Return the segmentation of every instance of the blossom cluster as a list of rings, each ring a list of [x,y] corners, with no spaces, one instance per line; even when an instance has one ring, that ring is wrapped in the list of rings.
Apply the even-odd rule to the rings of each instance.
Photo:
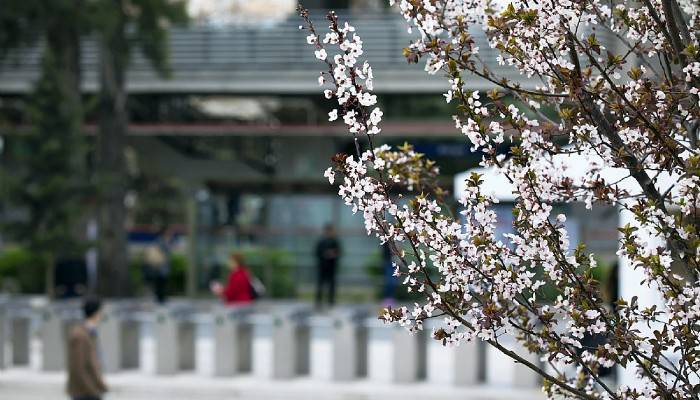
[[[325,33],[322,38],[320,33],[309,18],[308,11],[303,10],[302,14],[308,25],[299,27],[308,30],[307,43],[315,46],[315,57],[326,64],[327,70],[321,71],[318,80],[320,86],[330,83],[334,89],[324,89],[324,96],[328,99],[335,99],[339,107],[329,112],[329,121],[334,121],[339,118],[347,125],[349,132],[356,134],[366,134],[373,135],[378,134],[381,130],[379,126],[383,113],[379,107],[374,107],[377,103],[377,97],[372,93],[374,78],[372,68],[366,60],[361,63],[359,59],[363,54],[363,42],[360,36],[355,32],[355,28],[346,22],[341,26],[335,13],[331,12],[327,16],[329,32]]]
[[[424,60],[428,74],[444,73],[450,84],[443,98],[449,103],[456,103],[455,127],[482,156],[481,165],[505,176],[514,188],[513,233],[497,235],[496,199],[484,191],[483,177],[473,173],[459,197],[460,213],[455,216],[436,182],[437,167],[408,146],[396,149],[372,147],[353,156],[337,157],[326,175],[333,183],[340,174],[339,194],[352,209],[363,216],[367,232],[390,244],[397,257],[396,273],[410,290],[425,294],[423,303],[384,311],[381,318],[420,331],[426,319],[440,317],[444,323],[433,330],[433,336],[447,345],[478,338],[504,351],[499,339],[503,334],[515,335],[529,351],[541,355],[541,364],[530,364],[521,354],[506,353],[545,377],[545,392],[551,397],[630,399],[635,398],[685,399],[697,397],[700,362],[695,350],[700,344],[700,227],[698,221],[700,198],[700,102],[700,51],[697,3],[662,0],[635,2],[514,1],[496,4],[488,0],[404,0],[391,2],[420,36],[403,51],[410,63]],[[619,299],[613,309],[607,306],[592,272],[598,264],[580,243],[573,243],[565,226],[566,214],[556,214],[554,205],[582,201],[588,209],[598,203],[617,208],[630,222],[620,228],[619,252],[624,267],[643,272],[640,284],[658,292],[661,302],[651,307],[636,298]],[[331,62],[307,17],[312,43],[336,86],[325,97],[337,99],[342,117],[353,135],[375,133],[382,113],[368,110],[377,100],[368,94],[369,66],[357,69],[358,39],[348,39],[351,27],[341,28],[334,14],[329,15],[331,34],[322,42],[343,45]],[[600,372],[617,364],[637,369],[639,385],[614,388],[600,378]],[[498,53],[498,69],[483,60],[479,51],[486,46]],[[488,93],[468,89],[472,79],[487,80],[495,87]],[[586,347],[584,339],[595,335],[604,339],[601,344]],[[475,41],[476,31],[486,35],[485,43]],[[545,290],[556,294],[548,299]]]

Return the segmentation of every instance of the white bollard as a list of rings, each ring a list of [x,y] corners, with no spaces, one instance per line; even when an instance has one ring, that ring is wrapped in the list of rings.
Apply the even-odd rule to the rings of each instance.
[[[355,379],[362,375],[366,372],[366,358],[367,340],[366,329],[363,325],[361,318],[367,315],[367,310],[340,310],[328,316],[314,316],[309,319],[309,323],[311,339],[310,346],[310,374],[312,378],[327,381],[346,381]]]
[[[155,321],[153,325],[153,335],[155,355],[155,373],[159,375],[171,375],[183,370],[194,370],[194,348],[195,334],[194,323],[189,318],[190,310],[179,310],[175,311],[163,308],[156,312]]]
[[[367,320],[368,336],[368,378],[372,381],[387,383],[403,383],[414,382],[422,378],[425,372],[425,334],[421,332],[412,335],[397,324],[387,325],[375,318]]]
[[[9,357],[10,361],[10,365],[17,366],[30,366],[31,320],[29,316],[17,316],[10,318],[9,329],[9,345],[10,353]]]
[[[98,335],[102,361],[102,368],[104,372],[111,373],[117,372],[123,369],[136,369],[139,365],[139,332],[140,326],[134,315],[135,308],[125,303],[106,303],[103,308],[103,318],[102,322],[98,328]]]
[[[98,328],[98,336],[102,362],[101,366],[103,372],[109,373],[118,372],[121,368],[121,356],[122,352],[121,339],[121,324],[117,316],[117,306],[108,303],[103,305],[103,319]]]
[[[44,371],[59,371],[63,369],[65,365],[65,344],[66,340],[63,334],[64,327],[63,323],[55,310],[50,307],[42,311],[42,325],[40,329],[41,353],[42,357],[41,368]]]
[[[537,388],[541,387],[541,379],[539,375],[524,365],[515,361],[492,346],[487,346],[486,357],[486,380],[489,385],[501,387],[524,388]],[[502,335],[498,340],[503,346],[513,351],[522,356],[528,361],[539,366],[541,364],[537,355],[530,353],[518,342],[511,335]]]
[[[204,333],[198,333],[197,348],[197,356],[211,347],[212,357],[203,356],[205,361],[197,359],[197,370],[204,375],[214,374],[214,376],[227,377],[251,370],[252,337],[250,324],[247,319],[254,309],[249,306],[242,306],[238,307],[217,307],[213,312],[212,324],[210,328],[211,336],[211,345],[207,344],[206,340],[202,342],[200,336]],[[200,367],[202,362],[207,362],[211,366]]]
[[[178,368],[179,371],[195,371],[195,355],[196,351],[195,347],[196,335],[196,325],[191,315],[181,320],[177,326],[178,340],[178,353],[179,351]]]
[[[140,362],[140,322],[126,316],[121,322],[121,341],[120,345],[122,350],[121,359],[121,369],[138,369]]]
[[[69,304],[49,305],[42,312],[42,324],[40,330],[39,336],[41,344],[41,370],[46,371],[63,371],[66,366],[66,348],[69,332],[73,325],[82,321],[80,309],[76,303]]]
[[[140,321],[139,328],[138,358],[140,371],[145,374],[156,374],[156,348],[155,327],[156,323],[154,314],[150,313],[140,313],[138,317]]]
[[[427,336],[427,382],[438,384],[458,385],[462,386],[475,385],[479,383],[484,364],[485,352],[483,343],[479,340],[474,340],[470,342],[462,342],[458,346],[446,347],[439,341],[432,338],[432,334],[433,328],[438,328],[441,324],[437,321],[432,319],[425,322],[425,327]]]
[[[334,344],[335,340],[333,332],[335,320],[331,317],[314,316],[309,319],[309,324],[311,333],[310,354],[310,374],[312,378],[320,380],[329,381],[334,380],[335,348]]]
[[[155,373],[159,375],[171,375],[177,373],[179,369],[180,352],[178,340],[178,324],[167,309],[161,309],[156,312],[155,321],[153,328],[153,335],[155,355]]]
[[[308,373],[309,363],[309,339],[308,328],[303,325],[303,319],[308,314],[308,310],[298,309],[294,310],[278,310],[270,314],[259,314],[251,317],[253,329],[253,374],[258,377],[266,379],[286,379]]]
[[[198,375],[205,376],[213,376],[215,371],[215,361],[216,353],[214,339],[214,328],[213,330],[214,318],[210,315],[198,315],[195,319],[195,323],[194,366],[195,371]]]

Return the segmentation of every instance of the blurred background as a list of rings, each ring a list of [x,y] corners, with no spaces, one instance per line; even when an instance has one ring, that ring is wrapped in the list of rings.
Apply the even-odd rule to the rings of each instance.
[[[371,289],[381,283],[381,252],[374,239],[365,235],[362,219],[354,217],[322,175],[334,153],[352,151],[352,141],[341,126],[326,123],[332,104],[323,98],[315,84],[319,68],[299,28],[295,1],[191,1],[184,4],[187,13],[166,29],[168,37],[155,44],[149,36],[133,39],[123,75],[127,103],[118,117],[127,121],[121,133],[99,128],[106,112],[100,105],[104,90],[100,81],[99,28],[86,28],[79,41],[80,115],[66,117],[83,123],[73,133],[57,132],[56,126],[39,127],[57,111],[42,108],[37,81],[41,78],[46,46],[35,25],[7,45],[0,67],[0,164],[4,170],[0,219],[5,223],[0,248],[0,278],[6,291],[45,292],[47,283],[59,284],[62,277],[46,279],[46,258],[51,256],[54,266],[68,258],[77,266],[80,252],[69,251],[65,241],[107,251],[104,258],[87,250],[85,284],[90,285],[101,263],[128,263],[129,275],[118,295],[138,295],[142,288],[140,273],[144,247],[156,239],[158,230],[168,226],[176,236],[168,291],[175,295],[208,293],[208,279],[217,274],[233,249],[244,252],[250,266],[271,289],[271,297],[305,297],[315,279],[315,245],[325,224],[334,223],[344,250],[340,268],[341,297],[363,302],[376,296]],[[449,122],[450,109],[438,96],[444,85],[440,79],[429,81],[422,70],[406,63],[400,51],[410,40],[400,16],[384,8],[384,1],[310,1],[304,6],[316,9],[334,9],[352,20],[367,43],[366,53],[377,71],[377,91],[387,118],[381,140],[395,145],[408,141],[440,163],[447,187],[451,186],[451,175],[476,163],[461,138],[456,138]],[[51,227],[46,237],[61,231],[61,241],[54,237],[31,238],[41,231],[15,225],[65,224]],[[66,208],[64,215],[36,215],[55,206]],[[124,216],[124,227],[104,214],[109,212]],[[127,270],[121,265],[105,266],[105,271]],[[324,10],[313,13],[323,26]],[[405,86],[412,81],[425,82],[417,88]],[[68,176],[57,176],[56,162]],[[65,29],[74,31],[76,22],[70,21]],[[128,257],[110,256],[125,251]],[[147,49],[157,43],[162,49]],[[161,54],[155,60],[149,52]],[[30,18],[51,19],[48,15]]]
[[[387,254],[374,238],[366,236],[361,216],[354,216],[322,174],[336,153],[354,153],[354,144],[342,124],[329,124],[327,114],[333,107],[316,84],[320,69],[296,13],[297,0],[5,0],[0,7],[0,397],[18,399],[62,399],[65,329],[79,318],[79,298],[91,292],[108,299],[107,318],[100,331],[105,368],[117,399],[239,398],[255,399],[490,398],[540,398],[540,380],[477,342],[446,350],[426,333],[411,337],[403,330],[377,322],[379,305],[408,303],[418,299],[387,277]],[[421,65],[408,64],[402,54],[412,37],[404,20],[382,0],[304,0],[321,31],[327,28],[323,17],[330,8],[357,28],[375,75],[375,92],[384,114],[379,142],[397,146],[407,142],[439,164],[442,187],[452,192],[459,174],[477,166],[480,157],[454,128],[452,107],[443,100],[448,81],[442,76],[428,76]],[[613,208],[585,211],[583,203],[563,207],[573,244],[581,240],[599,257],[598,277],[614,298],[618,216]],[[212,282],[225,283],[233,255],[247,267],[259,290],[254,307],[224,307]],[[337,307],[333,310],[313,308],[321,247],[342,249],[337,260]],[[522,78],[498,66],[480,31],[475,32],[482,58],[517,82]],[[499,232],[508,232],[512,225],[511,202],[498,204]],[[489,81],[468,81],[471,89],[493,90]],[[208,378],[242,374],[244,379],[215,381]],[[312,379],[281,383],[280,379],[302,376]],[[326,225],[335,228],[329,243]],[[395,383],[419,384],[403,389]],[[160,378],[177,374],[177,381]]]
[[[144,250],[167,229],[173,239],[167,292],[172,296],[207,296],[211,279],[220,276],[231,251],[242,251],[252,272],[262,280],[272,298],[311,298],[315,281],[315,247],[325,224],[334,224],[343,249],[339,270],[339,301],[362,302],[377,300],[382,282],[382,253],[375,240],[365,235],[362,219],[353,215],[321,174],[336,152],[353,152],[352,142],[341,124],[327,124],[327,113],[332,107],[315,85],[319,67],[300,30],[295,0],[212,0],[119,2],[120,10],[88,1],[83,8],[71,8],[72,1],[11,1],[0,12],[0,200],[0,290],[13,293],[50,293],[58,298],[78,295],[95,286],[97,273],[107,277],[108,287],[93,289],[108,296],[137,296],[146,293],[143,277]],[[444,187],[452,189],[454,175],[477,165],[479,156],[470,152],[467,140],[455,133],[450,116],[453,111],[441,96],[447,84],[442,77],[428,77],[421,66],[409,65],[401,54],[411,37],[402,18],[382,0],[306,0],[304,4],[323,28],[324,10],[333,9],[356,26],[365,43],[365,54],[374,67],[376,90],[385,118],[379,141],[395,145],[409,142],[440,165]],[[574,234],[605,259],[614,257],[615,225],[593,224],[570,217]],[[502,229],[508,229],[510,213],[504,206]],[[473,82],[474,88],[490,88],[483,82]]]

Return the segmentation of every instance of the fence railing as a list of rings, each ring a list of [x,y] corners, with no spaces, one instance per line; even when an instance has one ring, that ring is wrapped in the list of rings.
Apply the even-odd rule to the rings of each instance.
[[[412,335],[396,324],[386,325],[377,320],[375,307],[367,305],[343,305],[323,313],[315,313],[309,304],[289,302],[259,302],[253,305],[222,307],[213,302],[175,301],[160,307],[134,300],[110,301],[105,306],[104,319],[98,327],[101,360],[105,370],[111,373],[128,370],[146,375],[175,375],[182,378],[186,373],[209,377],[253,376],[262,383],[304,376],[315,382],[344,382],[361,381],[373,384],[403,384],[421,382],[434,387],[457,386],[468,387],[489,386],[495,389],[518,390],[520,395],[538,393],[541,380],[533,372],[477,341],[467,342],[456,348],[448,348],[428,336],[439,321],[428,320],[425,331]],[[33,314],[16,314],[16,298],[0,302],[0,348],[8,351],[0,360],[0,369],[20,367],[41,371],[62,371],[66,363],[66,347],[68,331],[78,322],[67,310],[79,313],[79,304],[46,304],[32,308]],[[503,345],[522,354],[533,364],[540,365],[539,358],[529,354],[508,335],[498,338]]]
[[[129,90],[145,92],[237,92],[256,93],[297,92],[308,93],[318,91],[312,80],[321,68],[305,38],[307,31],[299,30],[300,18],[291,15],[288,19],[269,25],[248,26],[244,25],[199,25],[173,28],[169,39],[170,66],[173,73],[171,79],[160,78],[153,70],[149,62],[139,50],[133,52],[129,69]],[[354,25],[364,42],[364,57],[374,66],[377,91],[405,92],[405,82],[412,82],[412,91],[443,92],[447,85],[444,79],[427,77],[422,65],[408,65],[401,52],[418,33],[408,34],[407,24],[398,14],[391,12],[380,12],[376,14],[349,14],[341,17]],[[0,92],[27,91],[40,72],[41,44],[11,51],[0,63]],[[488,64],[491,70],[527,86],[532,84],[509,67],[497,65],[497,53],[489,48],[483,31],[476,29],[472,33],[480,50],[480,58]],[[94,38],[87,38],[83,41],[81,66],[86,90],[93,90],[97,87],[98,51]],[[328,30],[323,11],[312,12],[319,31]],[[491,88],[492,84],[485,81],[475,85],[479,88]],[[605,38],[598,34],[603,43]]]
[[[298,29],[301,19],[293,17],[269,27],[237,26],[238,25],[175,27],[170,32],[170,63],[176,72],[181,69],[264,68],[268,69],[283,68],[301,68],[318,65],[305,39],[307,32]],[[364,14],[347,17],[351,19],[356,19],[355,24],[365,43],[366,56],[376,65],[392,65],[403,68],[406,63],[401,54],[401,49],[409,43],[410,37],[406,30],[406,24],[399,16],[391,14],[381,14],[375,15]],[[27,67],[39,68],[41,56],[41,45],[36,45],[13,51],[0,63],[0,71]],[[88,38],[82,42],[82,67],[88,71],[96,68],[98,62],[97,47],[94,39]],[[131,70],[151,69],[149,63],[140,52],[135,52],[131,61]],[[319,16],[318,21],[322,31],[325,26],[324,12],[320,11],[313,13]]]

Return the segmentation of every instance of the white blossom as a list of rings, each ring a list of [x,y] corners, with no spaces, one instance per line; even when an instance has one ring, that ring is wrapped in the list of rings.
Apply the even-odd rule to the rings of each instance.
[[[338,114],[337,109],[334,109],[328,113],[329,119],[329,121],[334,121],[338,118]]]
[[[327,56],[326,50],[325,49],[321,49],[314,52],[317,59],[322,60],[326,60]]]

